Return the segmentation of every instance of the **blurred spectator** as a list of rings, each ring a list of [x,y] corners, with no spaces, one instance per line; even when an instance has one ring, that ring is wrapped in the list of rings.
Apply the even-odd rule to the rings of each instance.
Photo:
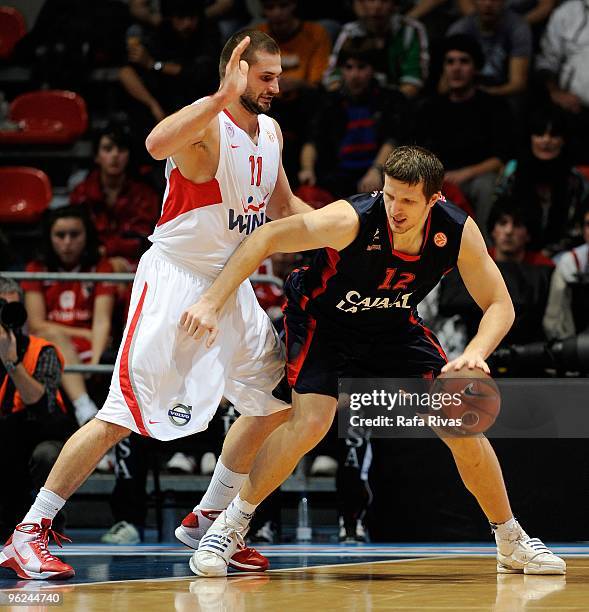
[[[536,68],[545,80],[551,100],[565,111],[571,128],[571,146],[573,158],[576,163],[589,163],[586,142],[589,125],[589,31],[588,19],[589,9],[585,0],[569,0],[558,7],[549,19],[545,33],[541,41],[541,52],[537,60]]]
[[[562,254],[556,258],[556,270],[551,283],[548,305],[543,323],[547,336],[551,339],[564,339],[575,335],[585,330],[589,325],[589,208],[585,208],[582,218],[583,234],[584,243]]]
[[[124,56],[124,33],[129,24],[128,7],[122,2],[115,0],[94,0],[90,2],[81,2],[77,0],[46,0],[43,5],[32,29],[18,44],[15,50],[14,61],[32,66],[32,81],[38,86],[69,89],[81,92],[92,69],[97,66],[118,65]]]
[[[160,199],[152,188],[132,177],[131,136],[128,128],[123,125],[112,123],[99,132],[95,141],[95,160],[96,166],[82,182],[76,186],[70,196],[70,204],[84,206],[98,232],[101,254],[109,258],[115,272],[135,271],[139,259],[148,246],[147,238],[151,233],[160,213]]]
[[[486,92],[498,96],[512,96],[526,91],[530,59],[532,52],[532,40],[530,27],[522,17],[505,8],[505,0],[474,0],[476,9],[475,13],[462,18],[450,27],[447,35],[460,34],[467,34],[478,41],[483,51],[484,63],[480,71],[481,84]]]
[[[38,334],[54,343],[63,353],[66,364],[98,364],[110,341],[111,321],[113,311],[115,287],[107,283],[92,283],[77,281],[31,281],[22,282],[31,332]],[[43,251],[40,258],[29,263],[25,269],[29,272],[113,272],[112,265],[105,259],[100,259],[96,231],[83,209],[76,207],[66,207],[49,212],[46,218],[43,231]],[[98,409],[88,394],[84,378],[81,374],[70,373],[63,376],[63,386],[74,406],[77,419],[80,425],[93,418]]]
[[[497,189],[497,201],[500,206],[509,203],[525,207],[529,213],[531,221],[532,245],[533,249],[542,249],[550,255],[571,247],[581,240],[581,211],[589,204],[589,184],[583,175],[571,165],[566,145],[565,119],[559,108],[540,108],[532,114],[529,124],[528,137],[525,149],[518,159],[508,163]]]
[[[505,6],[507,10],[512,11],[520,16],[531,26],[539,26],[545,23],[556,5],[556,0],[506,0]],[[476,7],[475,0],[460,0],[465,14],[471,14],[476,12]]]
[[[217,26],[205,16],[204,0],[168,0],[164,5],[163,20],[156,28],[148,30],[136,25],[132,26],[127,33],[128,64],[120,70],[119,77],[123,87],[130,96],[129,116],[136,124],[142,135],[169,113],[215,90],[218,84],[218,72],[217,63],[220,50],[220,38]]]
[[[399,14],[394,0],[354,0],[353,7],[357,20],[344,25],[334,45],[328,69],[324,77],[324,83],[329,90],[337,89],[342,83],[342,75],[338,68],[342,65],[339,55],[344,44],[349,38],[368,37],[374,41],[377,49],[376,75],[382,85],[386,84],[397,87],[408,97],[416,96],[423,87],[427,74],[429,61],[427,37],[423,26],[419,22]]]
[[[315,107],[316,91],[328,63],[331,46],[331,40],[326,30],[319,24],[308,21],[303,21],[296,15],[298,0],[261,0],[265,21],[256,27],[270,36],[278,43],[281,54],[282,74],[280,80],[280,93],[272,102],[272,116],[278,120],[281,126],[284,138],[283,163],[288,174],[296,172],[302,140],[302,135]]]
[[[16,325],[9,325],[5,312],[0,327],[0,458],[3,468],[0,472],[0,486],[3,492],[0,504],[0,537],[4,536],[29,504],[32,490],[42,486],[66,439],[73,431],[73,423],[67,414],[58,389],[64,361],[56,348],[44,339],[23,333],[23,326],[26,319],[23,303],[23,292],[19,285],[13,280],[0,277],[0,311],[7,307],[15,309],[15,302],[20,304],[23,317]]]
[[[459,187],[475,210],[476,220],[482,231],[486,234],[486,224],[492,204],[497,176],[504,160],[509,160],[512,119],[508,105],[499,98],[491,96],[477,87],[477,76],[483,62],[481,48],[475,39],[466,35],[453,35],[444,41],[443,55],[444,59],[443,77],[448,89],[447,93],[427,99],[417,114],[415,138],[418,143],[435,152],[441,159],[446,169],[446,181]]]
[[[129,10],[132,19],[142,25],[148,27],[157,27],[161,24],[162,16],[159,7],[159,2],[152,0],[128,0]]]
[[[281,54],[282,72],[280,83],[281,96],[291,95],[297,92],[320,84],[322,76],[327,66],[331,49],[331,44],[328,33],[322,26],[316,23],[302,20],[296,16],[298,0],[262,0],[263,13],[266,21],[256,27],[270,36],[279,44]]]
[[[394,145],[405,141],[409,122],[407,103],[403,95],[396,91],[384,88],[375,80],[375,67],[378,53],[373,40],[355,37],[345,41],[338,54],[339,66],[343,79],[342,89],[324,94],[309,129],[308,140],[302,148],[299,177],[300,183],[320,186],[329,191],[336,199],[347,194],[381,189],[383,184],[382,168]]]
[[[494,208],[488,224],[488,231],[494,245],[489,250],[502,275],[514,305],[516,317],[513,326],[503,341],[502,346],[540,341],[545,341],[542,323],[547,304],[551,277],[554,269],[554,263],[541,253],[530,251],[530,212],[516,205],[507,205]],[[425,317],[441,341],[449,340],[455,354],[462,352],[467,341],[476,333],[480,318],[480,310],[470,297],[458,273],[453,269],[440,283],[437,303],[428,303],[423,310],[420,303],[420,314]],[[509,372],[518,375],[536,375],[540,372],[527,370],[524,363],[521,370]]]

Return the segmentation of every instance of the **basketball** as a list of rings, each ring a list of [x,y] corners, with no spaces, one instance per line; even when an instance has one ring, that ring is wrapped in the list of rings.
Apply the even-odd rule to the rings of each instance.
[[[478,368],[470,369],[466,366],[457,371],[451,371],[440,374],[436,379],[431,387],[430,394],[439,393],[453,396],[452,401],[444,404],[439,411],[443,417],[453,419],[460,420],[461,424],[442,428],[457,434],[479,434],[488,430],[494,423],[500,411],[501,398],[499,390],[493,378]]]

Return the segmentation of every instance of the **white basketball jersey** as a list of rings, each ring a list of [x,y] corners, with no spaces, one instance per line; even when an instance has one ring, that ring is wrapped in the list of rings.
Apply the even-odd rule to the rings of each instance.
[[[241,241],[257,227],[266,221],[266,207],[272,195],[277,179],[280,161],[280,145],[273,120],[264,114],[258,116],[258,145],[244,132],[226,110],[218,115],[220,135],[220,150],[219,163],[214,179],[205,183],[195,183],[182,176],[171,157],[167,159],[165,174],[167,181],[161,216],[150,239],[172,261],[199,274],[211,277],[216,276]]]

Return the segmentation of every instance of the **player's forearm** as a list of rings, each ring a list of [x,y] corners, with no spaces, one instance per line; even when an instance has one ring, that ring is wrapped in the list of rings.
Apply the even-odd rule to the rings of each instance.
[[[289,216],[296,214],[301,214],[305,213],[310,212],[314,209],[308,204],[298,197],[294,195],[289,199],[284,211],[285,212],[284,217]]]
[[[512,325],[515,317],[513,306],[510,299],[501,301],[493,302],[485,311],[479,325],[477,333],[467,346],[465,351],[475,351],[480,353],[483,357],[483,359],[487,359],[505,337]]]
[[[223,94],[218,92],[201,103],[187,106],[166,118],[156,125],[146,139],[146,147],[151,156],[155,159],[165,159],[195,141],[197,135],[202,133],[208,125],[226,106],[227,100]]]

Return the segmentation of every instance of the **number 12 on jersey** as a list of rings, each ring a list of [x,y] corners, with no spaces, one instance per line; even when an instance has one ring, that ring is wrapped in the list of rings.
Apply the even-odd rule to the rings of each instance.
[[[379,290],[391,290],[406,290],[408,286],[415,278],[415,274],[406,272],[402,272],[399,274],[399,278],[395,284],[391,287],[392,283],[396,276],[397,272],[397,268],[387,268],[384,280],[378,287]]]
[[[250,155],[249,159],[251,170],[251,184],[259,187],[261,183],[262,169],[262,157],[258,155],[257,159],[254,155]],[[257,167],[257,173],[255,172]]]

